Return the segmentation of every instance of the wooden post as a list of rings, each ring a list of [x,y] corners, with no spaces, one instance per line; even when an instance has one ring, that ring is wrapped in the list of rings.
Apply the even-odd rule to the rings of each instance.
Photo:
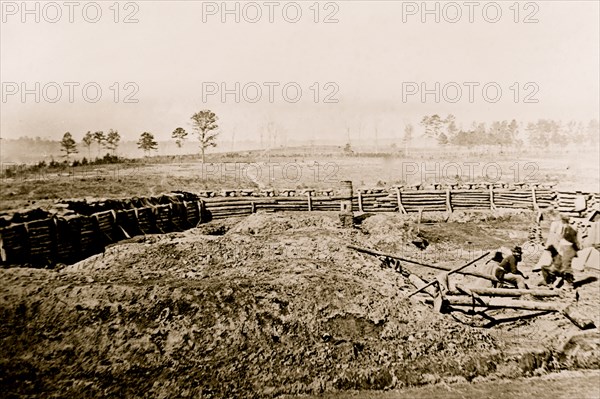
[[[537,211],[539,210],[539,207],[537,202],[535,185],[534,184],[531,188],[533,205],[534,210]]]
[[[453,211],[451,201],[451,188],[447,188],[446,193],[446,211],[452,213]]]
[[[353,227],[353,215],[352,206],[353,188],[352,181],[341,181],[342,188],[341,193],[340,208],[340,212],[339,217],[341,222],[344,227]]]
[[[524,295],[529,295],[537,297],[556,297],[560,296],[559,291],[547,289],[524,289],[502,288],[467,287],[460,284],[456,284],[455,288],[459,291],[465,292],[469,295],[475,294],[483,296],[504,297],[516,297]]]
[[[403,214],[407,214],[407,212],[402,203],[400,188],[398,187],[396,187],[396,191],[398,206],[398,211],[402,213]]]
[[[363,212],[362,192],[361,190],[358,190],[358,200],[359,212]]]
[[[490,203],[490,209],[492,210],[496,210],[497,208],[494,202],[494,198],[493,185],[490,185],[489,189]]]

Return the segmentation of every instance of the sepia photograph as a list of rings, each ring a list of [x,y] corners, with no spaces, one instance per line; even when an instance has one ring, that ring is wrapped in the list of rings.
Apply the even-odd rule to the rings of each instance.
[[[391,0],[202,1],[198,0],[0,0],[0,398],[415,399],[600,399],[600,2],[596,0],[401,1]]]

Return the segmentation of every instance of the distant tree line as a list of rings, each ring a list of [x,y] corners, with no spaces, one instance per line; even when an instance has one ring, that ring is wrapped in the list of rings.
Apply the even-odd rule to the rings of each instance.
[[[561,147],[570,144],[596,146],[600,140],[600,125],[597,119],[591,120],[587,123],[573,121],[565,122],[540,118],[537,122],[519,123],[516,119],[496,121],[489,123],[474,122],[467,128],[458,125],[455,116],[451,114],[444,118],[437,114],[423,116],[420,122],[426,138],[435,140],[439,145],[452,145],[464,147],[490,146],[507,147],[516,147],[527,145],[534,148]],[[92,163],[92,150],[96,151],[96,160],[102,162],[118,162],[117,151],[121,141],[121,136],[117,130],[110,129],[107,133],[103,131],[87,131],[79,144],[85,148],[86,157],[77,162],[81,164]],[[60,142],[35,138],[22,137],[15,141],[19,152],[35,153],[42,154],[56,152],[59,148],[67,162],[73,154],[79,153],[78,144],[70,132],[65,132]],[[217,122],[219,118],[210,110],[202,110],[191,115],[191,131],[199,141],[201,160],[205,162],[205,151],[210,147],[216,147],[216,140],[219,133]],[[142,132],[136,146],[148,155],[159,148],[152,132]],[[411,143],[420,140],[412,124],[406,124],[401,143],[394,143],[391,147],[394,152],[402,145],[405,152]],[[182,127],[177,127],[171,134],[178,148],[182,148],[184,142],[188,137],[188,132]],[[351,155],[355,154],[349,141],[343,149],[344,154]],[[104,158],[100,158],[101,152],[108,151]]]
[[[437,144],[444,145],[449,144],[470,147],[483,145],[504,147],[519,146],[527,144],[533,147],[542,148],[553,146],[563,146],[569,144],[581,144],[598,145],[600,136],[600,123],[594,119],[585,124],[581,122],[570,121],[566,123],[560,121],[541,119],[536,122],[531,122],[524,126],[515,120],[494,121],[490,124],[474,122],[466,129],[457,127],[455,117],[450,114],[445,119],[435,114],[424,116],[420,123],[425,128],[425,137],[437,140]],[[407,143],[413,139],[413,125],[407,125],[403,141]]]

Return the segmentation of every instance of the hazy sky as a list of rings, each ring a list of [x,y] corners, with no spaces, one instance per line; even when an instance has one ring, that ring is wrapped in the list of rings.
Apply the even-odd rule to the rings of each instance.
[[[525,2],[498,2],[502,15],[495,24],[496,8],[489,2],[480,2],[472,11],[473,23],[469,22],[469,8],[462,3],[428,2],[429,9],[439,8],[440,21],[436,23],[434,14],[422,16],[422,2],[364,1],[310,2],[273,2],[273,23],[269,22],[269,6],[260,1],[250,5],[228,1],[229,10],[238,7],[240,22],[236,23],[234,14],[222,15],[224,3],[192,1],[141,1],[120,3],[117,24],[113,1],[81,2],[73,10],[74,23],[69,22],[69,7],[58,1],[56,7],[30,1],[28,8],[39,7],[40,21],[36,23],[34,14],[23,15],[20,2],[2,2],[0,77],[3,85],[0,128],[2,137],[13,138],[24,135],[58,138],[68,130],[79,140],[86,131],[117,129],[125,139],[135,139],[144,131],[152,131],[159,140],[167,139],[176,126],[188,127],[191,114],[207,107],[220,115],[223,140],[230,140],[234,130],[236,140],[258,139],[260,130],[271,121],[290,139],[324,137],[345,139],[349,127],[352,139],[370,137],[377,127],[380,137],[400,137],[405,122],[418,122],[425,113],[453,114],[466,125],[475,120],[555,118],[585,120],[599,117],[599,1],[551,1]],[[234,92],[236,82],[240,83],[240,103],[230,94],[222,101],[220,94],[203,96],[203,84],[219,90],[221,82]],[[423,103],[420,93],[409,95],[408,89],[419,90],[422,82],[435,92],[435,82],[440,82],[440,103],[430,93]],[[265,82],[279,82],[273,89],[273,103],[269,102],[269,87]],[[252,104],[257,86],[263,91],[261,100]],[[473,103],[469,102],[469,87],[463,82],[473,82]],[[97,103],[93,103],[96,86],[103,90]],[[297,23],[290,23],[299,8],[303,12]],[[498,102],[492,103],[497,86],[502,90]],[[297,86],[302,90],[299,102],[293,103]],[[103,12],[98,22],[90,23],[96,15],[96,7]],[[462,98],[454,104],[457,86],[462,90]],[[69,102],[69,82],[73,82],[73,103]],[[123,23],[123,19],[130,14],[138,23]],[[486,83],[490,83],[487,100],[481,89]],[[39,85],[40,103],[35,102],[36,81]],[[138,103],[123,102],[129,93]],[[33,92],[21,99],[23,87]],[[327,94],[338,103],[324,103]],[[281,88],[288,83],[287,101]],[[57,99],[56,85],[62,87],[61,97]],[[263,15],[254,23],[257,8]],[[326,16],[338,23],[323,23]],[[523,23],[526,16],[538,23]],[[81,90],[88,83],[87,99]],[[538,103],[525,103],[527,96]],[[313,98],[319,86],[318,102]],[[317,7],[319,22],[314,22]],[[119,91],[118,103],[113,95]]]

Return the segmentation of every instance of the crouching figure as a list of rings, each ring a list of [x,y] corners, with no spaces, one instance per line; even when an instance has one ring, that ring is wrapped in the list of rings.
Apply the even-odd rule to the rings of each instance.
[[[493,268],[493,276],[501,282],[507,282],[516,285],[520,289],[527,289],[528,287],[525,281],[528,278],[517,268],[522,259],[522,251],[521,247],[517,246],[512,249],[512,254],[506,257],[500,262],[494,262],[497,266]]]
[[[565,262],[563,257],[553,245],[549,245],[546,249],[549,253],[551,257],[551,261],[541,266],[542,281],[538,285],[546,285],[557,284],[557,286],[562,285],[562,281],[567,282],[568,286],[572,287],[574,279],[571,266],[569,261]],[[571,256],[569,260],[573,259]]]

